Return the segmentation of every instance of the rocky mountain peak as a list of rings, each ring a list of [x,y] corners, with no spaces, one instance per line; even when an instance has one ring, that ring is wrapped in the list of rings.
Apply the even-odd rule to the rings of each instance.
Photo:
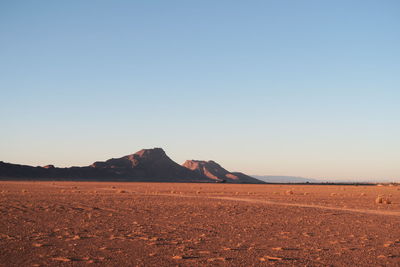
[[[137,152],[130,156],[136,155],[137,156],[144,159],[157,159],[165,157],[167,157],[166,153],[165,152],[162,148],[153,148],[151,149],[143,149]]]

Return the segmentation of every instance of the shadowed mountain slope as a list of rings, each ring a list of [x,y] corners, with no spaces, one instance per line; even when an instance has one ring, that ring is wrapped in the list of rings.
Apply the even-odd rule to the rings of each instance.
[[[256,178],[251,177],[239,172],[230,172],[225,169],[217,163],[213,161],[187,160],[183,165],[183,166],[200,174],[214,180],[223,182],[223,181],[231,183],[264,183]]]
[[[166,180],[171,181],[195,181],[210,182],[211,180],[181,166],[169,158],[162,148],[155,148],[153,149],[144,149],[139,151],[134,154],[129,155],[119,158],[110,159],[104,162],[95,162],[89,167],[99,170],[105,170],[109,172],[112,172],[122,177],[139,178],[149,179],[153,181],[162,181]]]

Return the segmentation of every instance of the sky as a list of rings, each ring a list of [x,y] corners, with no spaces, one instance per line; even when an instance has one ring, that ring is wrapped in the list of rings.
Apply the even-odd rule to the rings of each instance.
[[[214,160],[229,170],[261,175],[290,175],[341,180],[389,179],[400,180],[400,1],[340,1],[298,0],[254,1],[0,1],[0,161],[32,165],[85,166],[95,161],[124,156],[145,148],[162,147],[173,160],[181,164],[187,159]]]

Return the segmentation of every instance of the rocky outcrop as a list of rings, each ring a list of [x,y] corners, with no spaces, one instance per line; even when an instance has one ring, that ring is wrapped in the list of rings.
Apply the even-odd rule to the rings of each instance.
[[[263,182],[254,178],[239,172],[230,172],[222,167],[217,163],[211,160],[210,161],[192,160],[188,160],[182,165],[191,170],[196,172],[201,175],[203,175],[218,182],[239,183],[263,183]]]
[[[47,166],[43,166],[43,168],[48,169],[53,169],[56,167],[53,165],[45,165]]]

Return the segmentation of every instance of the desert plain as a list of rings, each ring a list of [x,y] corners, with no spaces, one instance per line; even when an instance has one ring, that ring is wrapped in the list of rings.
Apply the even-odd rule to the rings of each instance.
[[[91,182],[14,182],[2,181],[0,185],[0,266],[227,266],[400,266],[400,187],[392,186],[308,185],[266,185],[182,183],[125,183]]]

